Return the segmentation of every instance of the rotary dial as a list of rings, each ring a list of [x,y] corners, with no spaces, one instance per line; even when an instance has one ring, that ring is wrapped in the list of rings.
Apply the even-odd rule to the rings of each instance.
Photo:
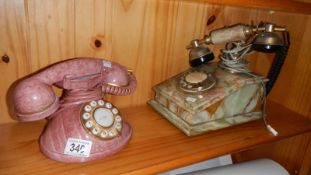
[[[122,127],[122,118],[117,108],[113,106],[110,102],[107,102],[101,99],[96,101],[92,101],[86,104],[82,107],[80,119],[83,126],[90,134],[95,136],[101,139],[111,139],[119,135],[121,131]]]
[[[180,77],[179,86],[183,91],[192,93],[196,93],[205,91],[211,88],[215,85],[216,81],[212,75],[210,73],[203,71],[197,70],[196,70],[186,73]]]

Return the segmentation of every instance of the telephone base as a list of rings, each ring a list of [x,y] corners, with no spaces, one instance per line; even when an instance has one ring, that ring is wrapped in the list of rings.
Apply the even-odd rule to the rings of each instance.
[[[222,118],[223,119],[215,120],[211,121],[200,124],[194,124],[192,125],[183,120],[165,107],[161,104],[159,103],[155,100],[152,100],[148,101],[149,106],[150,105],[165,118],[171,122],[172,124],[178,128],[188,136],[192,136],[219,129],[228,127],[239,124],[248,122],[262,118],[262,113],[260,112],[252,112],[250,113],[226,117]]]
[[[238,73],[234,74],[222,69],[218,67],[218,64],[212,63],[193,68],[191,68],[159,84],[154,87],[155,93],[155,97],[149,103],[152,107],[170,121],[187,135],[194,135],[209,131],[214,130],[257,119],[262,117],[262,98],[264,95],[264,85],[267,80],[263,77],[253,74]],[[199,80],[202,76],[197,76],[187,77],[193,72],[206,72],[214,78],[216,83],[213,87],[205,91],[198,91],[190,93],[183,90],[180,86],[184,86],[186,80],[191,87],[193,83],[190,81]]]
[[[123,124],[123,128],[119,136],[116,138],[110,140],[104,141],[100,141],[100,143],[92,143],[96,145],[97,149],[101,147],[100,151],[96,152],[91,152],[91,154],[87,157],[70,156],[65,154],[64,153],[64,152],[57,151],[53,151],[50,147],[51,142],[48,146],[44,140],[45,134],[41,135],[40,140],[40,149],[43,154],[49,158],[56,161],[66,163],[79,163],[91,161],[107,157],[113,155],[125,147],[131,138],[132,133],[132,129],[128,122],[124,121]],[[60,150],[63,151],[63,149]]]

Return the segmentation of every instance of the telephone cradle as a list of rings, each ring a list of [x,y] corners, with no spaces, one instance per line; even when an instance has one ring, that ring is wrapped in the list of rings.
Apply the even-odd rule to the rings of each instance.
[[[132,131],[131,126],[123,119],[119,110],[112,104],[104,99],[104,94],[121,95],[130,95],[135,89],[137,84],[135,77],[128,69],[121,65],[104,59],[88,58],[76,58],[63,61],[52,65],[17,82],[14,90],[13,101],[17,117],[23,121],[32,121],[47,118],[48,122],[40,137],[40,149],[49,158],[57,161],[69,163],[90,161],[109,156],[117,152],[127,144],[131,137]],[[52,88],[52,84],[65,90],[60,98],[56,96]]]
[[[262,104],[262,99],[264,95],[263,88],[268,79],[260,76],[252,76],[242,73],[231,73],[221,68],[220,69],[216,63],[207,63],[194,68],[191,68],[159,84],[154,87],[156,97],[148,102],[153,108],[188,136],[196,135],[202,133],[227,127],[238,124],[262,118],[262,112],[261,108]],[[195,90],[193,86],[202,80],[206,81],[208,78],[210,82],[210,86],[206,87],[207,89],[203,91],[199,91],[200,89],[204,89],[204,86],[198,86],[198,92],[194,92]],[[195,82],[191,84],[186,81]],[[190,87],[187,89],[185,91],[185,87]]]

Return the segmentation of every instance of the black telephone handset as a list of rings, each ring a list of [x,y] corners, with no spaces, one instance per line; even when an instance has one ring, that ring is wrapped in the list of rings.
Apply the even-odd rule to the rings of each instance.
[[[260,52],[271,53],[275,53],[275,57],[272,64],[268,74],[268,78],[269,80],[266,85],[266,97],[270,92],[274,84],[277,79],[283,65],[285,61],[288,51],[290,44],[290,39],[289,34],[290,33],[286,32],[284,34],[283,32],[283,37],[284,41],[282,42],[285,44],[281,45],[273,45],[265,44],[267,45],[261,44],[253,44],[253,49]]]

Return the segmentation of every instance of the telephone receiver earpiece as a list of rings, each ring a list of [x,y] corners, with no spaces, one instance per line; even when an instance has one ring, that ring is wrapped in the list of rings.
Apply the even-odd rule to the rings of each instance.
[[[57,63],[42,70],[18,83],[14,91],[13,101],[16,113],[19,119],[23,121],[33,121],[48,117],[56,111],[61,105],[59,99],[55,94],[52,88],[52,85],[68,90],[85,90],[94,88],[98,86],[102,86],[102,93],[106,93],[116,95],[127,95],[133,92],[136,87],[136,80],[134,75],[128,73],[128,70],[122,65],[107,60],[92,58],[76,58]]]
[[[271,32],[263,32],[255,37],[255,38],[252,45],[252,49],[258,51],[258,52],[271,53],[275,53],[275,57],[272,64],[268,74],[268,78],[269,80],[266,85],[266,97],[272,89],[273,86],[278,77],[279,74],[285,61],[288,51],[290,43],[290,39],[289,34],[288,32],[283,32],[283,41],[280,37],[280,36],[275,33]]]

